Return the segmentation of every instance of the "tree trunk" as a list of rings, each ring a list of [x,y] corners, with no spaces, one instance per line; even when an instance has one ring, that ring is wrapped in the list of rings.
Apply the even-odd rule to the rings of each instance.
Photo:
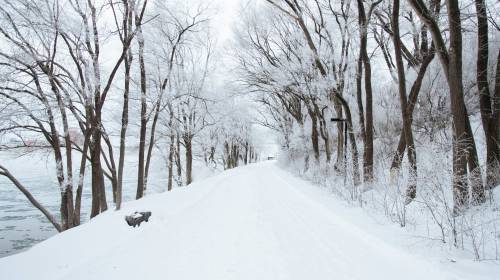
[[[225,141],[224,144],[224,151],[223,160],[224,170],[226,170],[230,168],[229,166],[230,158],[230,152],[229,145],[227,141]]]
[[[321,111],[316,103],[313,103],[315,114],[320,125],[319,128],[320,135],[324,143],[326,159],[326,161],[328,164],[331,160],[331,155],[330,140],[327,125],[324,117],[324,113]]]
[[[56,84],[51,68],[43,68],[48,76],[52,91],[56,98],[62,122],[64,135],[64,143],[66,162],[66,178],[62,184],[61,182],[61,201],[60,205],[61,223],[63,230],[73,227],[73,213],[74,209],[73,198],[73,190],[72,149],[72,145],[65,105],[59,90]],[[58,173],[59,173],[63,176],[63,168],[62,156],[60,153],[60,142],[57,140],[54,147],[58,151],[55,153]]]
[[[417,102],[423,80],[428,67],[432,61],[434,57],[434,50],[433,50],[424,58],[419,70],[416,78],[411,88],[409,96],[409,100],[407,106],[407,112],[410,118],[410,123],[412,122],[414,109]],[[396,173],[399,171],[403,157],[406,147],[406,142],[405,138],[404,131],[401,131],[397,149],[391,164],[391,173]]]
[[[75,226],[80,225],[81,221],[81,204],[83,188],[85,174],[87,158],[87,154],[90,140],[91,132],[87,125],[87,130],[85,133],[85,137],[83,145],[81,162],[80,163],[79,175],[76,196],[75,201],[75,205],[74,216],[73,221]]]
[[[315,161],[319,161],[319,141],[317,123],[317,118],[312,116],[311,116],[311,123],[312,121],[311,130],[311,138],[313,149]]]
[[[100,159],[101,155],[101,142],[100,119],[100,114],[95,116],[92,125],[92,131],[91,156],[92,192],[92,196],[91,219],[103,211],[101,201],[104,194],[100,193],[103,188],[102,183],[102,176],[103,176],[101,163]]]
[[[123,177],[124,165],[125,160],[126,140],[126,134],[128,126],[129,95],[130,89],[130,73],[132,58],[132,53],[128,49],[126,58],[124,59],[125,67],[125,75],[123,101],[122,117],[121,121],[120,140],[119,155],[118,174],[118,178],[116,194],[116,210],[120,210],[122,201]]]
[[[371,68],[370,59],[367,52],[367,46],[368,20],[365,13],[364,5],[362,0],[357,0],[358,5],[358,9],[360,33],[360,53],[363,63],[364,68],[365,96],[365,132],[363,162],[363,173],[364,181],[368,183],[373,181],[373,114],[372,107],[373,103],[372,98],[371,73]]]
[[[184,138],[185,143],[184,144],[185,148],[186,160],[186,185],[188,185],[192,183],[192,164],[193,160],[192,153],[192,138],[189,134],[188,136]]]
[[[139,153],[138,164],[138,182],[137,186],[136,199],[142,198],[144,194],[145,173],[145,166],[144,166],[146,134],[147,124],[146,84],[146,77],[144,57],[144,40],[142,32],[142,28],[139,20],[139,16],[136,14],[136,20],[137,39],[139,47],[140,80],[141,96],[140,103],[141,101],[140,124]]]
[[[495,86],[493,100],[493,122],[497,124],[496,129],[495,135],[497,140],[496,145],[500,145],[500,49],[497,56],[496,72],[495,79]],[[500,171],[496,172],[492,172],[495,170],[500,170],[500,150],[499,153],[495,156],[496,160],[492,165],[493,165],[492,171],[488,174],[494,178],[491,180],[493,185],[489,187],[492,188],[499,184],[500,184]],[[498,150],[500,147],[497,146]]]
[[[249,161],[248,162],[249,152],[249,146],[248,142],[245,142],[245,150],[244,161],[244,165],[247,165]]]
[[[118,173],[116,192],[116,211],[121,208],[123,188],[123,175],[125,158],[126,142],[126,134],[128,126],[129,116],[129,102],[130,84],[131,74],[130,74],[133,57],[130,48],[128,48],[124,60],[125,67],[124,82],[123,105],[121,122],[119,154]],[[123,38],[125,39],[129,38],[132,31],[132,10],[126,1],[125,4],[125,10],[123,22]],[[125,42],[122,43],[126,46]]]
[[[173,167],[174,153],[174,149],[175,137],[173,133],[170,136],[169,154],[168,159],[168,179],[167,190],[170,191],[172,190],[173,186]]]
[[[176,158],[175,162],[176,162],[177,171],[178,183],[180,187],[182,184],[182,167],[181,163],[180,146],[180,137],[179,133],[177,133],[176,142],[175,158]]]
[[[108,148],[108,151],[109,159],[107,159],[105,154],[104,153],[102,154],[106,164],[110,172],[110,176],[107,176],[110,181],[111,181],[112,187],[113,202],[116,203],[116,197],[118,181],[116,169],[116,164],[115,164],[113,148],[112,144],[106,132],[104,130],[103,134],[103,138]]]
[[[483,203],[486,201],[485,191],[484,186],[482,182],[482,178],[481,169],[479,164],[479,160],[475,142],[466,107],[464,108],[466,125],[466,132],[469,137],[467,141],[468,145],[466,154],[467,156],[467,162],[469,170],[469,181],[471,186],[472,202],[475,205]]]
[[[101,165],[101,170],[100,175],[101,173],[100,180],[100,197],[99,195],[100,200],[99,201],[100,205],[101,213],[107,210],[108,209],[106,196],[105,187],[104,173],[103,172],[102,166]]]
[[[400,4],[399,0],[393,0],[393,7],[392,20],[393,38],[398,78],[398,85],[403,123],[403,128],[404,136],[407,148],[407,153],[409,164],[409,180],[406,192],[406,205],[416,197],[417,183],[417,172],[416,153],[411,126],[411,118],[408,108],[406,92],[406,84],[405,71],[403,63],[399,27],[399,14]]]
[[[486,5],[484,0],[475,0],[476,13],[478,24],[478,36],[477,65],[476,74],[482,124],[485,135],[486,145],[486,185],[489,189],[498,183],[495,179],[494,175],[500,173],[498,162],[500,158],[498,131],[499,124],[492,107],[491,96],[488,79],[488,65],[489,51],[488,28],[488,22],[486,10]]]
[[[466,154],[469,145],[471,135],[468,135],[466,128],[466,119],[468,117],[465,111],[465,106],[463,93],[462,70],[462,42],[461,27],[460,10],[458,0],[446,0],[447,10],[448,14],[450,38],[448,77],[448,81],[450,89],[451,101],[451,109],[453,117],[453,136],[454,140],[453,149],[453,184],[455,208],[455,213],[459,212],[464,207],[468,206],[467,173],[467,163]]]
[[[497,56],[496,72],[495,79],[495,91],[493,100],[493,104],[494,122],[497,123],[497,138],[499,138],[500,139],[500,90],[500,49]],[[497,142],[498,146],[499,142]],[[499,163],[498,161],[497,164]]]
[[[216,148],[213,146],[210,148],[209,161],[215,165],[216,164],[215,157]]]
[[[317,116],[313,109],[308,107],[309,114],[311,121],[311,140],[313,149],[314,157],[317,163],[318,161],[319,163],[319,137],[317,123]]]
[[[368,61],[365,65],[365,100],[366,110],[365,108],[366,116],[366,127],[364,151],[364,178],[365,182],[369,182],[373,181],[374,174],[373,173],[373,131],[374,133],[373,124],[373,114],[372,107],[373,101],[372,101],[371,78],[371,67]]]
[[[362,80],[363,62],[362,57],[360,52],[360,54],[357,62],[356,75],[356,98],[358,110],[358,119],[360,127],[362,140],[365,141],[365,132],[366,134],[365,123],[364,112],[362,94]]]
[[[430,31],[448,83],[450,91],[451,110],[453,121],[452,125],[453,135],[453,183],[454,213],[459,214],[464,208],[468,206],[469,198],[467,180],[467,162],[472,173],[480,174],[479,166],[475,169],[477,154],[464,100],[462,74],[462,42],[460,10],[458,0],[446,0],[447,11],[448,15],[449,41],[449,51],[447,49],[437,23],[424,3],[420,0],[408,0],[420,18],[426,25]],[[482,190],[480,177],[477,176],[472,180],[474,192]],[[479,192],[472,195],[477,198],[482,196]]]
[[[344,156],[345,151],[344,150],[344,124],[340,122],[337,122],[337,157],[335,165],[336,169],[340,169],[340,166],[343,166]],[[339,118],[343,118],[343,112],[341,104],[336,100],[334,98],[334,109],[335,107],[336,114]]]
[[[156,105],[155,114],[153,118],[153,122],[151,127],[150,138],[147,154],[146,158],[145,175],[144,186],[144,190],[148,189],[147,188],[148,177],[149,173],[149,169],[152,155],[152,151],[154,146],[155,140],[155,133],[158,120],[160,111],[160,100],[158,100]]]
[[[355,134],[353,129],[353,125],[351,112],[347,102],[338,92],[332,91],[333,97],[338,99],[342,106],[345,112],[345,117],[347,124],[347,132],[350,144],[351,150],[350,148],[353,166],[353,183],[355,187],[360,184],[359,159],[359,155],[357,147]],[[343,172],[347,172],[346,170]]]

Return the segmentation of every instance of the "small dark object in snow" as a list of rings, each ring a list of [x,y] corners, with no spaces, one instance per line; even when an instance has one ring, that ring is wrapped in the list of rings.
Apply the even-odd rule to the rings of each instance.
[[[143,221],[148,222],[149,217],[151,216],[151,212],[149,211],[143,212],[139,212],[135,211],[132,215],[125,216],[125,219],[128,225],[131,226],[135,227],[140,225]]]

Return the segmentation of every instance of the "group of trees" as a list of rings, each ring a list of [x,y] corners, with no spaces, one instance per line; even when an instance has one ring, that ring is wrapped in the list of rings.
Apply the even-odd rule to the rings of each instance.
[[[0,132],[2,136],[2,150],[48,151],[53,159],[60,193],[60,220],[37,200],[23,184],[19,174],[14,174],[0,162],[0,174],[9,179],[46,217],[59,232],[81,224],[82,190],[89,179],[92,192],[90,217],[94,217],[109,208],[105,190],[110,186],[116,210],[121,208],[123,196],[124,182],[125,157],[137,157],[137,174],[136,199],[145,196],[153,154],[166,153],[167,179],[166,190],[172,190],[175,181],[179,186],[193,182],[193,161],[206,155],[206,164],[223,162],[225,167],[230,168],[256,159],[249,131],[252,127],[247,119],[237,121],[214,105],[217,91],[210,83],[214,60],[214,43],[210,37],[209,8],[205,3],[188,5],[181,1],[133,0],[110,1],[106,0],[14,0],[2,0],[0,4],[0,75]],[[227,137],[217,142],[200,136],[211,133],[220,134],[215,128],[223,131]],[[220,122],[228,123],[226,128]]]
[[[500,164],[500,49],[498,45],[498,16],[490,12],[488,0],[336,0],[261,0],[249,4],[235,28],[235,51],[238,79],[253,93],[259,105],[260,123],[278,132],[282,147],[291,154],[304,157],[305,168],[325,163],[337,172],[349,174],[355,187],[369,188],[376,178],[377,149],[381,149],[380,131],[397,133],[390,166],[392,176],[398,176],[402,167],[408,168],[409,178],[405,196],[407,205],[414,200],[418,191],[417,140],[426,136],[416,126],[438,117],[433,114],[420,117],[436,98],[450,105],[440,107],[445,119],[452,121],[443,127],[452,131],[452,187],[455,213],[459,214],[471,204],[482,204],[486,199],[485,190],[499,184]],[[252,115],[236,105],[213,84],[214,62],[220,58],[210,31],[209,6],[178,1],[144,0],[40,0],[1,0],[0,5],[0,117],[1,149],[6,150],[48,150],[53,159],[60,195],[60,221],[33,197],[26,186],[0,162],[0,174],[7,178],[61,231],[80,224],[83,187],[89,179],[92,192],[91,218],[107,210],[106,186],[110,187],[116,209],[120,209],[123,199],[125,158],[137,150],[136,199],[143,197],[147,189],[153,154],[163,153],[167,172],[166,190],[193,182],[193,163],[197,158],[208,166],[227,169],[258,160],[258,155],[251,139]],[[386,81],[396,90],[398,111],[393,127],[382,127],[376,116],[382,108],[376,101],[391,99]],[[483,163],[476,144],[470,117],[478,107],[486,149]],[[463,72],[464,56],[468,65],[475,65],[475,75]],[[464,47],[475,50],[475,56],[464,52]],[[435,84],[444,84],[445,92],[439,90]],[[340,120],[333,125],[331,118]]]
[[[303,153],[306,169],[312,163],[331,162],[336,151],[336,160],[332,165],[335,170],[345,172],[348,165],[354,187],[363,183],[365,189],[369,188],[375,178],[374,163],[384,159],[374,158],[377,129],[374,100],[388,99],[390,89],[379,87],[388,83],[379,79],[389,80],[396,86],[399,99],[399,114],[391,118],[402,120],[398,124],[399,142],[394,146],[391,174],[398,176],[406,152],[409,178],[406,193],[406,204],[410,204],[417,195],[417,151],[415,144],[414,112],[422,101],[418,98],[430,67],[441,68],[440,75],[434,78],[447,85],[445,96],[430,84],[426,90],[432,95],[439,95],[448,101],[450,124],[447,128],[452,130],[452,185],[455,213],[459,214],[471,204],[485,203],[485,190],[499,184],[500,69],[498,39],[498,16],[488,10],[488,3],[494,6],[494,1],[476,0],[409,0],[405,1],[357,0],[266,0],[254,6],[254,12],[247,15],[238,27],[237,58],[241,78],[265,109],[262,122],[279,133],[284,148],[293,154]],[[471,92],[478,101],[483,134],[486,144],[484,162],[480,162],[470,119],[475,102],[466,102],[465,96]],[[477,65],[473,81],[463,73],[464,37],[467,48],[476,50],[477,54],[467,62]],[[330,120],[333,116],[347,123],[337,122],[336,135],[332,135]],[[347,152],[350,164],[342,164]],[[345,134],[349,145],[343,146]],[[464,91],[464,85],[473,85]]]

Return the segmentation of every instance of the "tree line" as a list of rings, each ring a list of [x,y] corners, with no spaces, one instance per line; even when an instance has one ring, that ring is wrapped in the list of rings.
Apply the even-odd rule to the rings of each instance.
[[[253,6],[253,13],[248,13],[238,27],[236,45],[239,51],[235,55],[242,82],[262,106],[262,123],[279,133],[283,148],[289,155],[303,157],[305,169],[325,163],[335,171],[349,174],[353,187],[362,191],[369,189],[376,179],[376,163],[386,159],[376,157],[376,149],[392,149],[391,175],[397,177],[403,167],[407,169],[408,177],[404,204],[410,204],[417,196],[419,179],[415,131],[420,139],[435,137],[436,131],[422,131],[420,124],[431,121],[434,128],[445,122],[441,131],[451,130],[452,176],[451,188],[453,195],[454,212],[457,216],[470,206],[485,203],[487,191],[499,184],[500,136],[500,51],[498,41],[498,17],[492,10],[495,1],[475,0],[409,0],[405,1],[359,0],[265,0]],[[390,114],[383,108],[388,104],[399,109],[387,118],[393,122],[387,126],[379,122],[377,127],[377,114]],[[379,87],[387,81],[373,80],[374,74],[379,80],[382,76],[397,86],[397,96],[392,96],[390,89]],[[474,136],[485,138],[484,161],[480,162],[479,151]],[[479,133],[472,129],[471,118],[477,111],[482,125]],[[380,142],[398,135],[396,145],[388,146]],[[329,121],[332,117],[340,120],[336,124]],[[440,105],[440,111],[435,113],[435,105]],[[469,49],[475,50],[475,55],[467,53]],[[397,98],[399,104],[394,104],[392,98]],[[349,162],[345,164],[346,153]],[[464,56],[468,61],[463,65]]]
[[[231,168],[257,160],[257,152],[251,136],[251,119],[236,113],[239,108],[228,106],[229,100],[221,95],[211,81],[217,54],[210,32],[211,8],[205,3],[187,5],[181,1],[134,0],[66,0],[19,1],[2,0],[0,4],[0,32],[1,36],[0,57],[0,94],[1,106],[0,115],[1,151],[24,152],[48,151],[51,156],[60,192],[60,209],[58,214],[52,213],[39,202],[22,182],[22,174],[14,174],[1,162],[0,173],[13,183],[59,232],[81,224],[82,193],[85,186],[90,185],[92,194],[90,216],[94,217],[109,209],[106,188],[111,190],[114,208],[120,210],[123,200],[124,184],[126,157],[136,157],[137,169],[136,200],[146,195],[154,154],[161,155],[167,171],[165,189],[169,191],[176,186],[188,185],[194,180],[193,162],[202,162],[211,167]]]

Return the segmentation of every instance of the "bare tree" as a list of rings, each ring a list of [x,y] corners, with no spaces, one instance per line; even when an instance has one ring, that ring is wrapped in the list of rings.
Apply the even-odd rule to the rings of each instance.
[[[469,170],[472,174],[472,186],[473,200],[476,202],[481,202],[485,200],[484,191],[479,174],[480,172],[477,157],[477,153],[464,101],[462,74],[462,40],[460,10],[458,0],[447,0],[446,2],[448,17],[448,25],[450,41],[449,46],[449,50],[446,46],[439,27],[425,4],[422,0],[408,0],[413,9],[428,28],[431,34],[450,90],[451,104],[451,110],[453,118],[453,188],[455,207],[455,212],[459,213],[462,209],[468,205],[469,201],[467,182],[467,165],[469,162]]]
[[[150,131],[150,137],[146,159],[144,188],[146,188],[149,170],[155,139],[155,135],[157,128],[158,120],[162,111],[166,107],[169,113],[167,129],[170,131],[169,136],[170,141],[169,148],[169,153],[167,166],[169,171],[167,187],[168,191],[172,189],[172,175],[173,159],[175,150],[174,139],[175,123],[173,103],[178,96],[174,96],[171,91],[171,85],[172,73],[177,59],[182,60],[182,48],[189,48],[189,42],[191,35],[199,32],[207,21],[205,14],[206,10],[203,6],[199,6],[196,10],[193,15],[186,18],[182,18],[177,15],[167,7],[161,5],[157,8],[170,20],[158,19],[156,24],[153,28],[155,34],[160,34],[164,40],[159,44],[154,52],[154,59],[161,59],[157,62],[166,65],[163,73],[162,68],[159,64],[155,75],[156,77],[153,82],[158,93],[156,99],[153,104],[154,106],[153,119]]]
[[[406,84],[405,71],[403,63],[401,41],[399,27],[399,16],[400,4],[399,0],[393,0],[392,22],[393,40],[394,44],[395,56],[398,75],[398,85],[403,123],[403,128],[405,140],[407,148],[407,153],[409,164],[410,181],[406,192],[407,202],[408,203],[416,197],[417,181],[417,170],[416,153],[411,125],[411,118],[408,111],[408,104],[406,92]]]
[[[21,60],[18,54],[0,53],[3,60],[2,66],[9,68],[19,74],[10,76],[1,88],[0,95],[10,101],[12,105],[18,107],[27,117],[23,125],[18,124],[4,128],[2,132],[12,132],[16,130],[23,130],[31,133],[35,132],[46,141],[53,154],[57,177],[61,195],[60,211],[61,215],[61,223],[57,226],[16,178],[5,168],[2,174],[10,179],[28,198],[35,206],[41,210],[44,214],[59,231],[68,229],[80,223],[81,196],[85,171],[86,155],[81,158],[76,200],[74,200],[73,189],[73,147],[77,146],[69,125],[71,115],[75,118],[85,136],[83,142],[83,152],[88,150],[90,135],[88,131],[89,122],[84,120],[87,115],[80,112],[73,100],[74,96],[80,96],[85,89],[81,85],[71,71],[62,61],[65,56],[58,53],[61,38],[67,42],[60,28],[61,22],[60,6],[56,3],[51,4],[47,1],[38,5],[27,5],[23,2],[14,4],[7,1],[0,10],[5,17],[5,25],[0,26],[0,31],[11,45],[16,47],[25,58]],[[31,146],[23,140],[22,148]],[[74,53],[70,51],[70,56],[74,58]],[[42,110],[39,114],[37,107]]]
[[[144,166],[146,138],[147,122],[147,89],[146,70],[144,54],[145,43],[142,28],[142,21],[144,14],[145,8],[147,4],[147,0],[144,0],[143,8],[140,12],[134,9],[135,26],[137,31],[137,38],[139,53],[140,79],[140,89],[141,93],[140,100],[141,107],[140,114],[140,126],[139,145],[138,168],[138,177],[137,175],[138,182],[137,186],[136,199],[142,198],[144,194],[145,182],[145,168]]]
[[[370,59],[368,55],[367,49],[368,27],[372,13],[376,6],[383,1],[378,0],[371,3],[367,14],[362,0],[357,0],[358,14],[358,19],[360,38],[360,50],[359,48],[360,56],[358,62],[358,72],[357,77],[358,81],[357,85],[358,103],[362,100],[360,96],[361,90],[360,88],[361,66],[360,60],[364,69],[365,101],[365,120],[363,136],[364,140],[363,167],[363,176],[365,182],[371,182],[373,179],[373,135],[374,128],[373,127],[373,97],[371,79],[371,68]],[[362,106],[358,105],[359,109],[362,110]]]
[[[117,211],[121,208],[123,187],[123,175],[125,159],[126,145],[126,137],[129,120],[129,99],[130,91],[131,69],[133,58],[131,49],[128,47],[124,60],[124,84],[123,101],[121,121],[120,140],[116,188],[114,191],[114,197]],[[122,19],[120,23],[113,1],[111,5],[121,44],[126,47],[130,38],[133,34],[133,9],[131,6],[131,2],[127,0],[122,0]]]
[[[177,123],[179,124],[179,128],[181,143],[185,150],[186,170],[186,185],[189,185],[193,180],[192,174],[193,156],[193,138],[210,124],[207,121],[206,100],[203,95],[206,80],[211,62],[212,50],[209,42],[205,53],[191,57],[189,61],[185,61],[184,66],[179,73],[180,77],[178,86],[178,90],[182,90],[187,93],[180,98],[179,97],[178,108]]]
[[[477,55],[476,74],[481,116],[482,124],[485,135],[486,143],[486,186],[489,188],[496,186],[499,182],[495,175],[500,172],[500,145],[499,130],[500,122],[498,110],[494,108],[494,97],[490,90],[488,78],[488,61],[489,55],[488,22],[486,10],[486,4],[484,0],[475,0],[475,4],[478,27],[477,28]]]

